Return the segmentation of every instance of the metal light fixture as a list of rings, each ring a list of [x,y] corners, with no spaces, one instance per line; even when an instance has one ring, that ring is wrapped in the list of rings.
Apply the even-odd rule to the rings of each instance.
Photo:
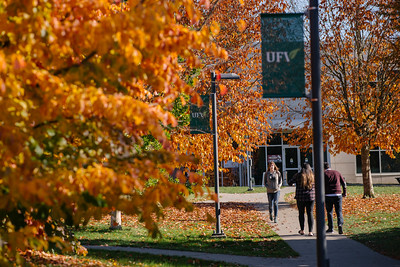
[[[215,72],[211,72],[211,87],[212,91],[211,95],[212,101],[212,110],[213,136],[214,168],[215,188],[215,192],[217,199],[215,203],[216,221],[216,229],[212,235],[212,237],[226,237],[226,236],[221,229],[220,220],[220,214],[219,191],[219,182],[218,159],[218,148],[217,115],[217,108],[216,85],[216,80],[225,79],[240,79],[240,76],[234,73],[227,73],[215,74]]]

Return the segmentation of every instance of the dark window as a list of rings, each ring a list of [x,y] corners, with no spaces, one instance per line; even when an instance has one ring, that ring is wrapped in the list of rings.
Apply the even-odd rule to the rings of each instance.
[[[356,172],[358,173],[362,173],[361,160],[361,155],[357,155],[356,158]]]
[[[284,138],[283,139],[283,144],[288,144],[288,140],[287,142],[288,138],[288,135],[290,134],[286,133],[283,133]]]
[[[274,147],[267,146],[267,162],[272,161],[274,161],[279,169],[282,170],[282,146],[272,146]]]
[[[253,171],[252,175],[255,179],[255,184],[258,185],[262,185],[262,178],[263,172],[267,171],[266,170],[266,166],[265,161],[266,163],[265,147],[258,147],[260,148],[256,150],[252,153],[253,163]]]
[[[400,155],[399,153],[395,153],[396,158],[393,159],[388,156],[385,152],[386,151],[379,150],[375,150],[370,152],[370,156],[371,172],[374,173],[381,173],[400,172]],[[362,173],[361,159],[361,155],[357,155],[356,158],[356,169],[357,173]]]
[[[280,145],[282,144],[282,140],[281,135],[280,133],[276,134],[273,134],[271,139],[269,139],[267,144],[270,145]]]
[[[380,172],[379,159],[379,151],[371,151],[370,154],[370,162],[371,172],[374,173],[378,173]],[[362,155],[357,155],[356,157],[357,173],[362,173],[361,156]]]
[[[313,162],[312,151],[308,151],[306,152],[302,152],[300,153],[301,159],[301,164],[306,163],[310,164],[311,167],[313,167]]]
[[[298,148],[285,148],[285,161],[286,167],[287,169],[294,168],[298,169],[298,164],[299,166],[298,160],[298,156],[297,151],[298,153]]]
[[[374,173],[380,173],[379,155],[379,151],[371,151],[370,154],[370,158],[371,172]]]
[[[383,151],[381,151],[381,156],[382,172],[400,172],[400,153],[395,153],[395,158],[391,158]]]

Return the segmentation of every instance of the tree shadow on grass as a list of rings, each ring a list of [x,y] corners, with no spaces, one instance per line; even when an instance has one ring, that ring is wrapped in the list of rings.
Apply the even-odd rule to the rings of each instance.
[[[124,231],[124,229],[120,230],[111,230],[108,228],[99,228],[101,229],[92,227],[88,226],[90,227],[87,227],[83,228],[87,231],[91,232],[92,233],[101,233],[99,234],[104,233],[102,234],[106,233],[110,233],[114,231]],[[127,231],[126,229],[125,231]]]
[[[348,237],[359,242],[367,246],[375,251],[379,253],[390,257],[396,259],[400,260],[400,227],[396,227],[392,228],[388,228],[380,230],[367,233],[353,234]]]
[[[216,266],[240,266],[242,265],[228,263],[224,262],[210,261],[190,258],[182,256],[175,256],[161,255],[142,253],[132,252],[114,251],[94,250],[90,249],[87,256],[92,257],[96,259],[111,260],[119,261],[122,259],[123,263],[134,264],[132,263],[148,266],[155,266],[162,265],[166,262],[168,262],[169,266]]]
[[[104,239],[82,239],[80,240],[83,245],[95,245],[118,246],[130,247],[151,248],[174,250],[192,251],[201,252],[221,254],[226,254],[247,256],[270,257],[275,257],[282,258],[299,256],[299,254],[290,247],[282,240],[263,240],[259,241],[234,239],[230,238],[211,238],[211,233],[210,236],[202,236],[201,238],[182,240],[177,240],[176,242],[169,240],[157,239],[153,241],[145,241],[141,242],[135,241],[127,241]]]

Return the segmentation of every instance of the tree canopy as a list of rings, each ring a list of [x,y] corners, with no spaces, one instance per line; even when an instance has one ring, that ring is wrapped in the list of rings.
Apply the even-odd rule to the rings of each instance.
[[[321,88],[323,100],[323,127],[324,141],[329,147],[331,153],[344,152],[361,156],[362,170],[364,189],[364,197],[374,197],[369,155],[371,149],[379,147],[392,157],[400,151],[400,131],[399,112],[400,98],[399,75],[396,71],[396,65],[391,57],[392,47],[388,37],[394,35],[395,31],[388,20],[379,9],[386,1],[374,0],[361,0],[339,1],[323,0],[320,5],[321,68]],[[309,119],[303,128],[296,132],[299,141],[311,143],[309,138],[312,126]],[[306,117],[311,119],[311,111]]]
[[[393,35],[388,35],[387,40],[391,45],[391,53],[390,57],[394,64],[396,64],[396,68],[399,69],[400,67],[400,35],[399,37],[400,29],[400,2],[396,0],[388,0],[379,6],[381,15],[382,13],[385,18],[389,20],[389,24],[391,28],[395,31]]]
[[[231,81],[223,80],[217,82],[218,108],[219,161],[231,160],[241,162],[247,150],[251,151],[264,144],[272,132],[269,121],[273,112],[280,103],[278,101],[262,99],[261,76],[261,47],[260,24],[260,13],[281,13],[287,8],[285,1],[268,1],[264,2],[256,1],[216,0],[210,2],[210,9],[202,9],[203,17],[198,24],[193,25],[188,21],[183,22],[199,30],[206,26],[210,26],[213,30],[212,35],[213,41],[216,45],[225,49],[230,56],[225,59],[213,57],[203,57],[204,67],[200,72],[195,72],[196,76],[187,73],[188,77],[196,78],[195,89],[201,95],[211,94],[211,80],[210,73],[214,71],[218,73],[235,73],[240,76],[240,80]],[[205,171],[213,169],[212,144],[212,135],[208,134],[189,135],[189,124],[174,129],[171,135],[175,148],[185,154],[194,155],[200,159],[200,168]]]
[[[184,197],[187,193],[187,187],[170,179],[173,168],[194,159],[174,152],[165,133],[165,126],[177,126],[176,118],[169,112],[173,102],[180,94],[193,95],[193,90],[182,77],[182,70],[202,67],[198,52],[211,57],[227,59],[227,52],[213,44],[208,26],[198,29],[187,27],[178,21],[185,16],[194,25],[198,24],[201,14],[191,0],[165,1],[132,1],[116,4],[111,0],[43,0],[5,0],[0,3],[0,102],[3,111],[0,115],[0,236],[1,266],[14,257],[18,248],[48,249],[50,244],[61,249],[67,248],[68,234],[62,225],[77,226],[87,223],[89,219],[115,208],[129,214],[137,214],[151,232],[157,233],[156,218],[162,215],[163,207],[191,208]],[[149,135],[160,143],[160,149],[144,149],[146,143],[143,137]],[[188,180],[198,185],[191,189],[196,193],[201,193],[202,178],[190,173]],[[186,177],[178,173],[177,178],[186,181]]]

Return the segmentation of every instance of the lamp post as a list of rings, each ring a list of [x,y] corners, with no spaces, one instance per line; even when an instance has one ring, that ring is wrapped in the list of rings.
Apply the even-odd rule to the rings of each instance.
[[[318,0],[310,0],[309,3],[310,33],[311,47],[311,77],[312,95],[311,99],[312,105],[313,133],[314,165],[316,202],[317,242],[317,263],[318,267],[329,267],[330,263],[327,253],[327,245],[325,231],[325,218],[324,211],[325,197],[323,163],[323,151],[322,128],[322,116],[320,78],[320,62],[319,39]]]
[[[221,229],[220,220],[220,214],[219,191],[219,182],[218,159],[218,142],[217,119],[217,107],[216,84],[216,80],[225,79],[240,79],[239,75],[232,73],[224,73],[216,75],[215,72],[211,72],[211,87],[212,91],[211,95],[212,103],[212,114],[213,132],[214,168],[215,188],[215,192],[217,199],[215,203],[216,221],[216,229],[212,235],[212,237],[226,237]]]

